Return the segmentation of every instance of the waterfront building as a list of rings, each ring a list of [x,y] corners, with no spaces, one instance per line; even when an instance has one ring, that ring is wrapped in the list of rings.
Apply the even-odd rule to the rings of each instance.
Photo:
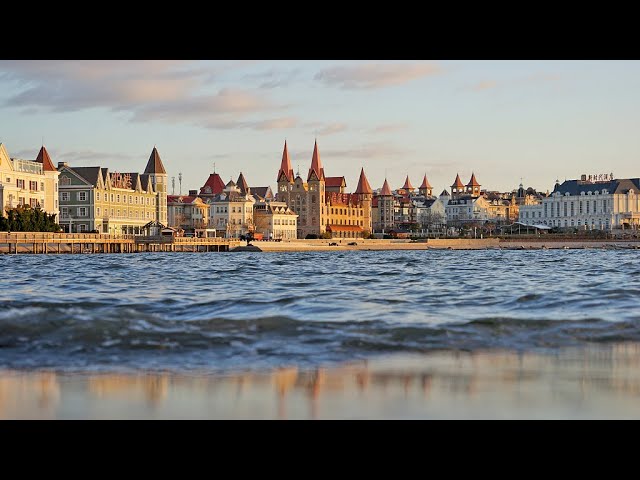
[[[201,189],[201,198],[209,204],[209,227],[224,232],[227,238],[236,238],[254,231],[253,212],[253,206],[256,200],[251,193],[251,190],[241,172],[237,182],[231,180],[220,190],[221,177],[214,172]]]
[[[566,180],[561,184],[557,179],[554,189],[548,197],[541,198],[539,203],[520,206],[519,213],[519,221],[528,225],[534,225],[538,224],[561,228],[597,229],[601,230],[624,229],[637,229],[640,225],[640,178],[620,179],[614,179],[612,175],[605,175],[593,176],[582,175],[580,180]]]
[[[298,217],[298,238],[329,235],[333,238],[355,238],[368,236],[372,230],[372,200],[373,192],[362,168],[357,187],[354,193],[345,193],[346,183],[344,177],[326,177],[316,141],[314,147],[311,164],[306,181],[298,174],[294,177],[286,142],[285,142],[281,164],[277,177],[278,187],[277,200],[286,204]]]
[[[34,208],[39,207],[44,211],[50,214],[54,214],[59,217],[59,202],[58,198],[59,180],[59,173],[55,167],[45,147],[42,146],[35,160],[27,160],[15,158],[10,158],[4,144],[0,143],[0,215],[6,215],[6,209],[24,205],[29,205]]]
[[[209,219],[209,215],[210,205],[197,196],[195,191],[190,191],[188,195],[167,195],[168,221],[168,227],[180,228],[186,231],[193,231],[197,229],[207,228]]]
[[[167,175],[155,146],[143,174],[135,173],[110,172],[108,168],[98,166],[88,167],[72,167],[64,162],[58,162],[59,182],[60,226],[67,232],[96,231],[100,233],[141,235],[146,233],[144,226],[148,224],[156,224],[167,225],[166,195]]]
[[[285,202],[271,201],[266,201],[260,200],[253,205],[254,211],[255,234],[261,234],[265,240],[279,239],[297,239],[297,220],[298,216],[289,208]]]

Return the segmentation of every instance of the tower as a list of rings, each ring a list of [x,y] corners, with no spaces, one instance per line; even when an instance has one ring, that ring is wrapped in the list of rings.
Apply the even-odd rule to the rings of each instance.
[[[432,187],[428,182],[426,174],[424,175],[423,181],[419,189],[420,194],[424,196],[425,197],[431,197],[432,195]]]
[[[458,173],[457,175],[453,185],[451,185],[451,199],[455,199],[463,195],[465,186],[464,185],[461,181],[461,180]]]
[[[166,226],[168,222],[167,215],[167,198],[168,176],[162,162],[156,147],[154,146],[144,172],[144,174],[148,174],[156,194],[156,222]]]
[[[291,205],[291,192],[294,182],[294,174],[288,152],[286,140],[285,141],[284,148],[282,157],[281,166],[277,176],[278,190],[277,194],[278,198],[278,201],[282,201],[287,203],[287,205]]]
[[[386,230],[390,229],[394,227],[394,198],[386,177],[385,181],[378,197],[378,203],[380,223],[381,229]]]
[[[45,179],[45,192],[44,205],[41,205],[41,208],[49,213],[52,213],[59,217],[58,194],[58,182],[59,172],[54,165],[46,149],[43,144],[35,161],[43,165],[43,172]],[[0,216],[3,214],[0,211]]]
[[[307,182],[308,186],[307,197],[307,221],[308,233],[322,235],[326,230],[326,217],[327,219],[325,204],[325,176],[316,141],[314,144],[311,166],[309,170]]]
[[[408,196],[409,195],[414,192],[414,188],[411,183],[409,179],[408,174],[405,181],[405,182],[402,188],[403,189],[407,192]]]
[[[476,179],[475,175],[473,172],[471,178],[469,182],[466,186],[466,193],[472,196],[472,197],[476,197],[480,196],[480,186],[481,186]]]
[[[371,212],[373,191],[368,181],[363,168],[362,167],[356,191],[354,192],[358,197],[363,209],[363,234],[366,236],[372,232],[372,218]]]

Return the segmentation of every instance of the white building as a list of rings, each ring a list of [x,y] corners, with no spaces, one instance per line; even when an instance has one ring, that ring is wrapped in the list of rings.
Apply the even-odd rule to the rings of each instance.
[[[272,201],[270,202],[258,202],[254,204],[254,211],[255,233],[262,234],[264,239],[297,239],[297,221],[298,215],[289,208],[285,202],[280,202]]]
[[[210,205],[209,212],[209,228],[215,228],[216,230],[226,232],[225,236],[228,238],[237,238],[250,232],[254,231],[253,212],[253,206],[256,200],[251,194],[250,190],[241,172],[237,183],[229,181],[222,192],[216,195],[212,194],[207,196],[206,201]]]
[[[524,205],[519,208],[519,221],[529,225],[540,224],[553,227],[609,230],[619,228],[632,228],[637,229],[640,224],[640,178],[626,179],[612,179],[612,174],[608,180],[592,181],[584,174],[580,180],[567,180],[561,184],[557,182],[554,190],[549,197],[542,198],[540,203],[536,205]]]
[[[0,143],[0,215],[4,215],[7,208],[14,208],[20,205],[29,205],[34,208],[39,207],[45,212],[59,216],[58,193],[58,172],[50,158],[46,148],[42,146],[35,160],[26,160],[14,158],[10,158],[4,144]]]

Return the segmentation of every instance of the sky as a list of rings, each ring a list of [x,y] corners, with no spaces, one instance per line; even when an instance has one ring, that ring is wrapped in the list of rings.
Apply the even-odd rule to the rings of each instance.
[[[372,60],[240,61],[30,61],[0,60],[0,137],[11,157],[34,159],[43,141],[54,162],[65,161],[72,166],[102,166],[114,171],[143,171],[153,147],[157,147],[170,179],[175,176],[175,194],[179,193],[178,174],[182,174],[182,193],[201,187],[214,169],[227,181],[243,172],[250,186],[271,186],[275,189],[285,138],[294,169],[306,179],[316,138],[327,176],[346,176],[347,191],[354,191],[363,166],[373,189],[380,188],[387,177],[392,189],[401,187],[407,174],[416,188],[426,174],[436,194],[451,186],[458,172],[465,184],[473,172],[486,190],[512,191],[521,182],[540,191],[552,190],[555,180],[574,179],[583,174],[613,173],[616,178],[640,177],[638,157],[640,150],[640,61],[378,61]]]

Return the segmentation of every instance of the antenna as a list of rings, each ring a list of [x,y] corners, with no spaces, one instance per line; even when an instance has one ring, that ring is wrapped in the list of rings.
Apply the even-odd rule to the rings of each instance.
[[[172,195],[175,195],[175,176],[173,176],[172,179]]]
[[[182,195],[181,191],[182,185],[182,173],[180,172],[178,176],[179,180],[179,194]]]
[[[213,172],[215,175],[216,171],[216,163],[214,162],[213,166],[214,164]]]

